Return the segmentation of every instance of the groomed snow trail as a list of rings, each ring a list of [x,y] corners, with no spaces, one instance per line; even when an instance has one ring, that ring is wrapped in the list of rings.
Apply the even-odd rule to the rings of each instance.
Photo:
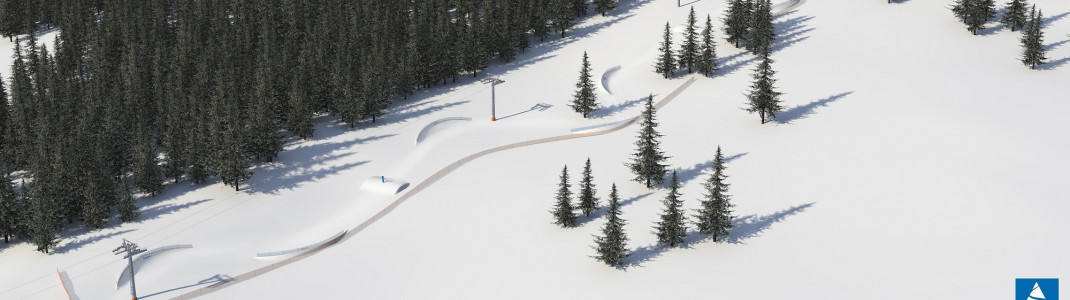
[[[233,285],[253,278],[281,267],[308,257],[317,253],[322,250],[338,244],[350,238],[391,212],[401,204],[424,189],[428,187],[458,168],[478,158],[501,151],[539,144],[602,135],[620,130],[632,124],[642,116],[637,116],[607,130],[555,136],[514,143],[485,150],[465,157],[441,169],[408,191],[378,213],[367,220],[346,232],[344,236],[335,243],[328,244],[296,255],[281,261],[235,276],[232,280],[223,282],[219,284],[205,287],[178,296],[171,299],[192,299]],[[672,92],[654,104],[656,110],[662,108],[697,80],[697,75],[693,75]]]

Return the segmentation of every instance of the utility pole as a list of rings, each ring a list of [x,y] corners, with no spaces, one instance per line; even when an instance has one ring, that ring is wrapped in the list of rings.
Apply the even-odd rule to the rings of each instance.
[[[128,259],[129,273],[130,274],[131,292],[132,300],[137,300],[135,284],[134,277],[134,267],[132,258],[134,255],[147,251],[141,248],[136,244],[129,241],[124,238],[123,240],[123,244],[112,251],[116,255],[125,255],[124,258]]]

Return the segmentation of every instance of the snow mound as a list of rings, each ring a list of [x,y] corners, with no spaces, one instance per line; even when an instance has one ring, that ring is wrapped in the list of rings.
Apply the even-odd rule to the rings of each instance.
[[[343,230],[322,241],[305,246],[288,250],[271,252],[262,252],[255,255],[255,259],[270,259],[290,257],[306,251],[313,250],[331,245],[340,241],[347,231]]]

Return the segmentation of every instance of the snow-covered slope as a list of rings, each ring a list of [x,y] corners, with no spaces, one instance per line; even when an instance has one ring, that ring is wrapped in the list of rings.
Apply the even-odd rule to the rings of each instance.
[[[1014,277],[1066,277],[1070,264],[1059,257],[1070,250],[1066,181],[1070,181],[1070,141],[1065,134],[1070,53],[1070,3],[1057,0],[1032,0],[1048,17],[1049,70],[1032,71],[1018,63],[1018,34],[994,29],[973,37],[945,9],[951,1],[811,1],[775,19],[780,38],[773,57],[786,109],[774,123],[759,125],[757,117],[742,110],[755,58],[719,41],[720,71],[716,78],[701,78],[658,112],[664,148],[681,177],[686,208],[696,208],[716,145],[724,150],[738,224],[726,241],[715,243],[692,237],[687,248],[659,249],[651,232],[665,193],[636,184],[625,167],[638,126],[604,135],[536,145],[489,154],[454,170],[363,230],[317,254],[204,296],[209,299],[466,298],[761,298],[781,296],[796,298],[982,298],[1012,294]],[[254,259],[256,253],[297,248],[319,242],[368,219],[396,198],[359,190],[360,183],[373,175],[416,184],[459,158],[504,144],[569,133],[570,129],[623,120],[637,115],[647,94],[660,100],[688,79],[684,74],[665,80],[651,68],[664,22],[680,28],[690,7],[717,19],[726,5],[720,0],[698,0],[678,9],[674,1],[624,0],[612,17],[589,17],[566,40],[555,39],[522,53],[516,63],[491,67],[505,82],[497,86],[497,122],[490,122],[490,86],[473,80],[422,93],[370,128],[350,131],[330,118],[320,118],[315,140],[289,144],[279,163],[258,168],[247,191],[235,193],[219,184],[207,186],[170,185],[162,196],[142,199],[144,221],[68,237],[57,254],[43,256],[24,243],[0,248],[0,298],[62,298],[57,268],[70,274],[74,292],[83,299],[128,297],[128,286],[114,286],[125,262],[109,252],[125,237],[148,248],[191,243],[195,247],[163,253],[140,266],[137,277],[139,295],[166,298],[210,286],[273,262]],[[603,202],[613,182],[620,189],[632,254],[627,270],[612,269],[592,259],[593,236],[605,220],[583,217],[579,228],[561,229],[549,223],[559,169],[568,163],[574,179],[589,156]],[[585,50],[596,73],[621,65],[608,79],[613,95],[600,90],[599,99],[606,108],[585,121],[567,107]],[[413,141],[425,124],[447,117],[471,117],[473,121],[441,128],[417,145]]]

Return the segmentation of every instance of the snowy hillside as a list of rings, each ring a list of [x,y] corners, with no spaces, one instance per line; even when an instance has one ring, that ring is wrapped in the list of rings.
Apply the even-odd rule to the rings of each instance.
[[[1045,13],[1049,63],[1034,71],[1019,63],[1019,34],[997,28],[972,36],[947,8],[951,1],[905,0],[899,2],[810,0],[775,19],[778,37],[772,56],[785,109],[766,125],[743,109],[756,57],[718,39],[719,72],[712,79],[700,76],[657,112],[669,165],[680,174],[686,209],[697,209],[716,146],[723,147],[737,220],[730,237],[715,244],[692,233],[685,248],[662,249],[651,232],[667,191],[637,184],[624,164],[633,154],[637,124],[606,134],[538,144],[484,155],[454,169],[449,165],[478,152],[523,141],[571,134],[572,129],[626,120],[638,115],[648,94],[660,101],[692,78],[685,71],[665,80],[652,67],[665,21],[672,24],[676,43],[689,8],[718,20],[726,6],[721,0],[664,1],[623,0],[609,17],[587,17],[569,37],[538,44],[507,65],[493,64],[487,71],[505,81],[495,87],[497,121],[490,122],[490,85],[468,76],[461,83],[423,92],[399,104],[370,128],[352,130],[331,117],[318,118],[315,139],[288,144],[276,163],[256,167],[248,188],[238,193],[220,183],[193,186],[185,182],[168,186],[162,195],[141,198],[142,221],[88,233],[68,232],[54,254],[44,255],[25,242],[0,247],[0,299],[65,299],[57,269],[70,277],[68,290],[79,299],[129,298],[129,283],[116,284],[127,263],[110,252],[126,238],[148,249],[188,244],[193,247],[162,252],[137,264],[137,287],[141,298],[170,298],[212,287],[204,299],[366,299],[727,298],[923,298],[986,299],[1012,296],[1015,277],[1070,278],[1069,233],[1070,140],[1067,133],[1070,83],[1070,1],[1032,0]],[[552,224],[550,211],[561,166],[568,165],[574,183],[589,156],[603,208],[593,216],[602,216],[610,185],[617,184],[632,251],[627,269],[614,269],[594,260],[593,240],[605,219],[581,217],[578,228],[563,229]],[[597,98],[604,107],[585,120],[568,108],[584,50],[589,54],[597,83],[614,66]],[[233,279],[286,258],[256,259],[258,253],[283,251],[320,243],[348,229],[341,241],[310,256],[243,281]],[[374,175],[411,184],[402,194],[387,195],[361,190],[361,184]],[[361,230],[352,231],[444,167],[452,170]],[[441,122],[415,143],[424,126],[447,117],[472,118]],[[0,42],[6,71],[11,44]]]

